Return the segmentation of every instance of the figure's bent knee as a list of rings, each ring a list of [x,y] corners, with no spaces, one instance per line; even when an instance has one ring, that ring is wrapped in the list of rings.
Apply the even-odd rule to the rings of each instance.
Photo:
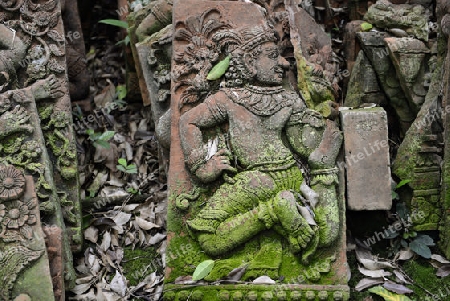
[[[198,237],[198,241],[202,249],[209,255],[214,256],[218,256],[223,254],[227,252],[232,249],[233,245],[230,243],[226,243],[223,239],[222,241],[214,234],[210,234],[204,233],[206,234],[200,234]]]

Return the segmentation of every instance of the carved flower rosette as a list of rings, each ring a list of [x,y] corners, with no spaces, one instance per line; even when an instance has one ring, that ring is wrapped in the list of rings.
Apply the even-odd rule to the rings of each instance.
[[[37,218],[33,211],[37,205],[37,199],[33,198],[22,200],[21,199],[24,193],[25,183],[25,179],[22,171],[11,165],[7,166],[0,166],[0,227],[1,231],[0,236],[5,242],[12,242],[32,239],[33,233],[32,225],[36,224]]]
[[[16,200],[23,196],[25,183],[25,179],[23,174],[21,171],[10,165],[11,166],[0,166],[0,203],[3,203],[7,201]]]

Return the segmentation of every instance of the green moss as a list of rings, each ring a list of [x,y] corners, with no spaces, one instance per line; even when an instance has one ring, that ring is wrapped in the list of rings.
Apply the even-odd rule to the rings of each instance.
[[[156,250],[151,248],[143,249],[134,249],[133,251],[131,247],[125,247],[124,250],[124,255],[123,266],[125,273],[126,278],[130,281],[130,285],[137,285],[141,281],[148,275],[156,271],[160,274],[163,274],[162,262],[160,257]]]
[[[416,260],[407,261],[403,267],[406,273],[409,277],[413,279],[415,285],[410,288],[414,290],[414,295],[416,300],[427,300],[427,296],[430,297],[425,291],[425,289],[434,294],[439,294],[439,291],[446,292],[446,288],[450,293],[450,277],[442,278],[435,276],[436,270],[429,262],[430,261],[421,258],[417,258]],[[448,292],[446,295],[442,300],[447,300],[448,296]]]

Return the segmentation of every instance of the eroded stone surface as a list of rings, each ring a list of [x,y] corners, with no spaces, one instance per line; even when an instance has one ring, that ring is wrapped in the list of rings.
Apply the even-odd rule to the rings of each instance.
[[[450,115],[447,111],[443,118],[444,134],[445,147],[444,152],[443,177],[442,203],[444,211],[442,222],[441,237],[441,246],[448,259],[450,256],[450,180],[450,145],[448,142],[450,138]],[[437,9],[438,21],[441,25],[441,29],[444,34],[442,38],[444,43],[446,42],[445,53],[442,59],[444,63],[443,67],[444,69],[442,95],[442,104],[444,108],[448,107],[450,104],[450,75],[449,71],[450,65],[450,38],[449,40],[450,32],[450,2],[443,0],[437,0]]]
[[[378,82],[378,79],[375,71],[370,61],[364,53],[364,51],[360,51],[356,59],[354,67],[350,78],[346,98],[345,96],[344,106],[359,108],[362,104],[367,103],[379,105],[387,105],[387,100]]]
[[[429,29],[428,24],[429,12],[421,5],[397,4],[393,4],[388,0],[381,0],[370,6],[364,17],[365,20],[377,26],[378,27],[390,30],[395,29],[401,29],[408,35],[412,35],[421,40],[428,41]]]
[[[299,287],[299,291],[335,298],[348,299],[346,280],[342,192],[337,191],[338,169],[334,166],[341,144],[341,135],[333,121],[323,119],[319,112],[308,109],[298,94],[283,87],[283,70],[290,66],[280,55],[280,48],[274,32],[276,28],[265,18],[261,6],[250,3],[218,1],[174,1],[174,36],[172,70],[171,129],[171,144],[169,178],[170,200],[168,219],[169,244],[166,283],[168,288],[177,276],[191,275],[196,266],[205,259],[221,259],[205,279],[209,281],[221,279],[244,262],[248,263],[242,280],[251,280],[266,274],[276,280],[282,274],[286,283],[306,283],[331,284],[315,288]],[[311,176],[308,184],[297,164],[296,157],[309,167]],[[194,292],[199,299],[208,293],[208,300],[219,300],[219,295],[200,290]],[[273,291],[263,292],[262,299],[273,298]],[[314,218],[307,208],[307,204],[316,213]],[[284,142],[290,143],[294,153],[285,146]],[[238,296],[240,292],[228,292],[229,296]],[[337,287],[341,295],[332,295]],[[173,298],[182,298],[186,291]],[[242,296],[251,292],[243,291]]]
[[[64,276],[68,287],[74,284],[75,274],[72,264],[71,244],[76,250],[81,247],[81,227],[76,151],[73,135],[71,110],[65,63],[64,31],[61,16],[60,1],[49,0],[37,4],[31,1],[0,2],[0,22],[0,40],[2,45],[0,71],[3,75],[0,90],[0,155],[2,164],[11,165],[34,178],[35,189],[42,215],[42,221],[48,224],[54,224],[61,228],[64,234],[58,245],[63,252],[64,262],[59,273]]]
[[[347,204],[349,209],[354,210],[390,210],[392,203],[389,149],[388,140],[387,114],[382,108],[371,108],[369,109],[346,110],[340,111],[344,138],[344,142],[347,194]]]
[[[414,111],[418,112],[425,99],[427,88],[424,86],[426,73],[429,73],[427,61],[428,62],[430,51],[423,42],[412,38],[399,38],[389,37],[384,40],[389,50],[390,56],[395,68],[403,90],[408,98],[410,105]]]
[[[357,35],[365,54],[370,61],[377,75],[380,84],[383,91],[386,95],[390,104],[394,109],[396,114],[397,114],[402,132],[405,133],[414,120],[417,113],[410,105],[396,75],[395,68],[389,56],[389,52],[384,43],[384,38],[388,38],[389,34],[382,32],[359,32]]]
[[[0,232],[0,277],[3,281],[0,287],[0,300],[12,300],[20,295],[28,296],[32,300],[54,300],[52,283],[50,275],[49,264],[43,232],[41,226],[38,199],[36,195],[33,178],[29,176],[24,176],[23,171],[18,169],[11,165],[0,165]]]

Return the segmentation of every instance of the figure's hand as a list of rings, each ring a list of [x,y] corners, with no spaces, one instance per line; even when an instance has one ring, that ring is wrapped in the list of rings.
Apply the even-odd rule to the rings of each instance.
[[[17,132],[21,132],[32,133],[33,129],[30,125],[27,124],[30,116],[24,108],[17,105],[12,111],[5,112],[0,118],[0,125],[1,137],[5,137],[9,135]]]
[[[231,166],[230,162],[230,158],[233,155],[229,151],[225,149],[221,149],[215,154],[202,166],[197,169],[196,174],[197,177],[204,182],[210,182],[215,180],[221,175],[223,171],[228,171],[236,174],[237,170]]]
[[[317,149],[313,151],[309,157],[308,162],[312,170],[316,169],[320,169],[333,168],[342,143],[342,134],[336,125],[333,121],[327,120],[326,128],[323,134],[322,140],[320,144]]]

